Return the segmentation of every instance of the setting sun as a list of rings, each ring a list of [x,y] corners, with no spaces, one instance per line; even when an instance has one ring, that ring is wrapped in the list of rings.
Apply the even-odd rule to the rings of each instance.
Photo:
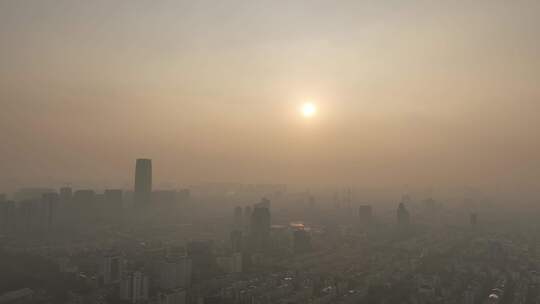
[[[301,108],[301,112],[304,117],[310,117],[314,116],[317,112],[317,108],[315,104],[311,103],[304,103]]]

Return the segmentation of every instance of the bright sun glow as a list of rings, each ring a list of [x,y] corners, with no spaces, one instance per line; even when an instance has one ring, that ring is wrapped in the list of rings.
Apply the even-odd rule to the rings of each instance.
[[[301,108],[301,112],[304,117],[311,117],[315,115],[317,111],[317,108],[315,104],[311,103],[304,103]]]

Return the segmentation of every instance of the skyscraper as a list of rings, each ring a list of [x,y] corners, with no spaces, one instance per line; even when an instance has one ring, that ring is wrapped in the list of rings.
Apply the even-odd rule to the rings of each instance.
[[[140,303],[145,302],[148,298],[148,288],[149,290],[148,276],[140,271],[136,271],[129,274],[121,281],[120,288],[120,299],[127,301],[131,303]]]
[[[307,230],[301,229],[299,229],[294,231],[293,236],[293,249],[296,254],[306,253],[311,251],[312,248],[311,243],[311,237]]]
[[[53,228],[58,222],[59,202],[60,201],[58,193],[45,193],[42,197],[42,207],[44,219],[44,224],[46,229],[49,230]]]
[[[60,200],[63,202],[61,203],[66,203],[70,202],[73,196],[73,191],[71,187],[64,187],[60,188]]]
[[[135,185],[134,201],[136,205],[140,205],[150,203],[151,198],[152,186],[152,163],[151,159],[137,159],[136,162]]]
[[[78,220],[84,222],[91,222],[95,221],[98,213],[98,209],[96,205],[96,195],[94,191],[89,189],[84,189],[82,190],[78,190],[74,192],[73,197],[73,202],[75,206],[76,212],[75,210],[75,215]],[[81,222],[78,223],[81,224]]]
[[[251,249],[257,252],[263,252],[268,248],[270,240],[270,232],[271,220],[270,211],[268,207],[266,207],[270,205],[270,201],[265,198],[258,204],[256,204],[253,210],[251,218],[250,236],[251,240]]]
[[[406,208],[404,203],[403,202],[399,204],[397,211],[397,222],[400,227],[404,228],[408,227],[410,221],[410,217],[409,213]]]
[[[181,288],[187,288],[191,285],[192,271],[192,260],[188,258],[184,257],[173,258],[160,260],[155,262],[154,264],[156,275],[155,282],[159,288],[168,290],[172,289]]]
[[[0,201],[0,233],[5,234],[9,234],[15,232],[16,222],[17,224],[16,211],[16,206],[15,202],[11,201]]]
[[[103,278],[103,283],[107,285],[112,284],[119,283],[121,279],[122,271],[122,257],[118,255],[112,254],[106,254],[102,259],[100,267],[100,271]]]

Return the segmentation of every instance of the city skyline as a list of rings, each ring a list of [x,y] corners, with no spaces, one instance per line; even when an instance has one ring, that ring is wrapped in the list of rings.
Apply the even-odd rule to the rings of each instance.
[[[540,0],[218,0],[0,0],[0,304],[540,304],[540,79]]]

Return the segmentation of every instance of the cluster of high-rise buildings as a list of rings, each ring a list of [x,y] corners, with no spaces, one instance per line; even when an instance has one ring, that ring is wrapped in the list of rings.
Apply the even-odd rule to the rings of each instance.
[[[133,211],[165,210],[173,208],[180,202],[186,201],[191,194],[188,189],[174,190],[162,190],[152,191],[152,163],[150,159],[137,159],[136,164],[134,191],[125,191],[121,189],[106,189],[101,194],[92,189],[74,189],[70,187],[63,187],[58,190],[43,188],[32,188],[22,189],[15,194],[13,200],[8,200],[4,194],[0,198],[0,234],[6,235],[29,234],[39,234],[90,227],[98,223],[120,224],[128,219]]]
[[[249,303],[264,304],[270,301],[329,303],[339,300],[347,303],[371,298],[367,286],[395,284],[417,269],[419,261],[430,254],[420,251],[420,247],[437,248],[422,243],[417,224],[421,220],[408,195],[383,216],[369,204],[353,204],[352,192],[349,188],[341,201],[325,210],[320,209],[313,194],[303,195],[304,205],[278,205],[285,192],[280,185],[233,186],[246,192],[229,191],[223,184],[212,184],[210,197],[216,201],[204,206],[205,200],[200,198],[188,208],[178,208],[191,196],[188,190],[154,190],[152,183],[152,160],[139,158],[135,163],[134,190],[109,189],[99,192],[89,189],[62,188],[58,190],[34,188],[20,190],[10,199],[0,195],[0,234],[18,251],[17,239],[32,239],[39,254],[45,254],[59,265],[60,272],[77,281],[84,281],[84,285],[93,291],[92,297],[76,293],[71,303],[91,302],[105,295],[113,302],[166,304],[203,303]],[[423,275],[413,278],[419,289],[411,293],[419,302],[437,299],[437,291],[443,285],[437,276]],[[53,248],[39,240],[53,240],[54,235],[71,234],[77,241]],[[223,219],[216,210],[230,193],[249,193],[231,202]],[[464,294],[468,302],[481,297],[481,291],[472,279]],[[478,232],[478,213],[470,213],[468,232]],[[430,216],[439,211],[434,200],[425,200],[426,209]],[[250,202],[263,197],[258,203],[238,206],[247,196]],[[281,211],[295,206],[299,212]],[[190,214],[180,221],[178,214]],[[190,213],[194,205],[202,207]],[[163,220],[173,213],[170,221]],[[378,269],[376,274],[367,269]]]

